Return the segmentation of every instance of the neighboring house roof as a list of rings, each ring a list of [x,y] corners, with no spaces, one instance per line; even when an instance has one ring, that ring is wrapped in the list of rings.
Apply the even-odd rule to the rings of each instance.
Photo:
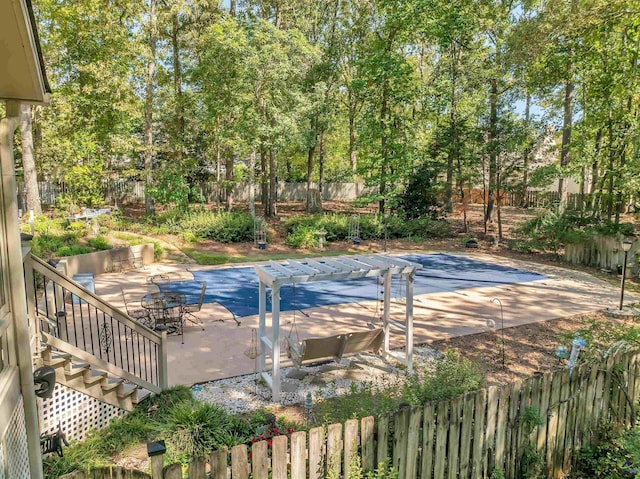
[[[37,25],[30,0],[1,0],[0,5],[0,100],[17,100],[22,102],[39,104],[48,103],[50,88],[46,77],[44,63],[37,31]]]

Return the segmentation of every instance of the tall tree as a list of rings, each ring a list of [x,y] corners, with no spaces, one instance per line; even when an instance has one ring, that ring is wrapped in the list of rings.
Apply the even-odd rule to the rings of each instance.
[[[154,94],[156,83],[156,57],[157,35],[157,0],[149,0],[148,22],[147,26],[148,32],[148,47],[147,68],[145,86],[144,132],[144,159],[145,181],[146,190],[145,197],[145,210],[147,215],[153,215],[155,212],[154,199],[150,192],[153,186],[154,133],[153,117],[154,105]]]
[[[41,214],[42,211],[37,178],[36,165],[34,155],[34,151],[32,109],[32,105],[21,105],[21,138],[22,162],[26,194],[26,206],[27,210],[32,211],[36,214]]]

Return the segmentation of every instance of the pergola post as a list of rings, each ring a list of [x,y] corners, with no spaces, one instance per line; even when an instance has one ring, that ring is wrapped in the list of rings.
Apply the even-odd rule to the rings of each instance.
[[[257,367],[257,371],[264,372],[266,361],[266,349],[264,341],[266,337],[266,286],[260,279],[259,286],[259,328],[258,332],[259,344],[259,353]]]
[[[280,286],[275,284],[272,288],[272,312],[271,316],[272,322],[272,379],[273,382],[272,387],[273,400],[277,402],[280,401],[281,384],[280,381],[280,326],[279,322],[280,304]]]
[[[406,297],[405,306],[406,322],[405,320],[406,328],[405,333],[406,355],[407,365],[409,374],[413,372],[413,360],[412,362],[413,354],[413,292],[415,273],[411,271],[411,273],[406,274]]]
[[[389,354],[390,348],[390,322],[389,324],[390,316],[391,298],[392,280],[393,278],[391,270],[387,270],[384,275],[383,309],[383,319],[384,341],[384,352]]]

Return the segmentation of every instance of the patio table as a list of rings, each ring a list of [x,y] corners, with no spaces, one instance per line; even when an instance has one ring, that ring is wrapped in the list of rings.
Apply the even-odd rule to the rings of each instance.
[[[186,303],[186,295],[178,292],[157,292],[144,295],[141,299],[141,305],[147,311],[149,316],[152,320],[154,329],[166,328],[168,334],[177,333],[183,335],[183,325],[184,307]]]

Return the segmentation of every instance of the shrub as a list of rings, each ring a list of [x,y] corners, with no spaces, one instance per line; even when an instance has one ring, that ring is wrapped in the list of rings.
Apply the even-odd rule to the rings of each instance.
[[[311,226],[300,225],[290,234],[287,237],[285,241],[286,245],[296,249],[301,248],[308,249],[313,248],[318,246],[317,230]]]
[[[67,229],[78,236],[84,236],[87,232],[88,228],[86,223],[82,221],[73,221],[67,225]]]
[[[102,250],[107,250],[112,249],[112,246],[107,240],[104,236],[96,236],[98,237],[88,239],[87,244],[92,248],[99,251]]]
[[[225,243],[253,241],[253,219],[249,214],[225,212],[226,213],[198,212],[190,215],[183,219],[179,224],[179,232],[190,232],[190,234],[198,238],[209,239]]]
[[[448,350],[444,356],[437,358],[432,371],[424,370],[409,375],[403,389],[403,400],[413,405],[421,405],[431,401],[435,401],[453,398],[468,392],[478,390],[484,386],[484,375],[477,364],[461,356],[453,351]]]
[[[64,246],[60,248],[56,251],[56,256],[61,257],[71,256],[89,253],[92,252],[92,248],[86,246],[76,245],[70,246]]]

